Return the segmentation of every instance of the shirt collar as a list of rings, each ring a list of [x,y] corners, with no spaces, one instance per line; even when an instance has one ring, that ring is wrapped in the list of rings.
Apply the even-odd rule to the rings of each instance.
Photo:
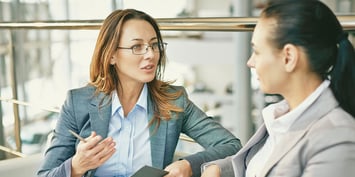
[[[147,109],[147,101],[148,91],[147,84],[144,84],[144,85],[139,98],[138,97],[137,105],[138,105],[145,109],[146,111]]]
[[[291,126],[294,122],[321,94],[329,85],[330,81],[326,80],[325,79],[320,86],[299,105],[293,110],[289,112],[289,106],[286,100],[284,100],[278,103],[273,104],[265,108],[262,113],[266,127],[271,136],[272,133],[284,133],[288,131]]]
[[[144,84],[143,88],[141,92],[137,102],[136,105],[140,106],[140,107],[144,108],[145,111],[147,111],[147,101],[148,91],[147,84]],[[115,90],[112,95],[112,111],[111,115],[112,115],[120,109],[122,108],[122,106],[119,99],[117,95],[117,91]]]

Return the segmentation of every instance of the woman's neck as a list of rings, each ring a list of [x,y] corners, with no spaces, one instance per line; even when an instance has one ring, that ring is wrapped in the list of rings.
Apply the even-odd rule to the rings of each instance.
[[[121,104],[123,108],[125,118],[127,116],[129,112],[133,109],[139,98],[141,92],[143,88],[144,84],[125,84],[118,88],[117,94]]]
[[[321,85],[322,81],[319,77],[306,76],[308,77],[304,77],[304,79],[299,79],[298,78],[296,82],[291,82],[288,84],[287,90],[282,93],[282,95],[288,103],[290,107],[290,110],[292,110],[298,106],[300,104],[310,95]]]

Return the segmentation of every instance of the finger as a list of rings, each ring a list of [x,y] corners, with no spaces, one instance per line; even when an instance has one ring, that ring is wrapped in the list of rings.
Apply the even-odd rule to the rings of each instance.
[[[172,171],[164,170],[170,172],[166,175],[163,177],[174,177],[178,175],[176,174]]]
[[[170,166],[168,166],[163,170],[170,172],[168,174],[163,177],[174,177],[175,175],[175,173],[171,170]]]
[[[99,135],[95,135],[97,134],[94,132],[92,132],[90,136],[85,139],[87,141],[83,144],[85,144],[86,149],[91,149],[95,147],[102,139],[103,138]]]
[[[100,154],[104,154],[108,151],[112,151],[113,148],[115,148],[115,143],[112,138],[113,137],[107,137],[107,138],[98,143],[93,149],[92,147],[92,154],[100,156]]]
[[[92,139],[97,136],[97,135],[95,131],[92,131],[89,137],[85,138],[86,141],[90,141]]]
[[[107,149],[107,151],[104,151],[99,158],[99,163],[101,164],[105,162],[111,157],[112,157],[112,156],[116,151],[116,149],[115,149],[113,144],[113,148]]]
[[[109,159],[116,151],[115,147],[115,143],[113,141],[112,143],[108,145],[103,147],[104,148],[99,150],[97,154],[93,155],[90,157],[92,162],[94,162],[95,163],[91,165],[95,165],[97,167],[99,166]],[[94,149],[98,149],[100,148],[96,148]]]

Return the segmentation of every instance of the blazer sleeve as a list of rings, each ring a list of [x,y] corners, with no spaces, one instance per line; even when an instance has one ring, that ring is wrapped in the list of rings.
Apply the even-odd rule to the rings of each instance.
[[[211,117],[208,116],[192,102],[188,98],[186,91],[184,89],[183,99],[183,103],[184,109],[182,133],[184,133],[193,139],[205,149],[204,151],[200,152],[184,157],[184,159],[188,160],[192,168],[193,176],[201,176],[201,166],[203,163],[219,159],[222,159],[228,156],[233,155],[242,147],[239,139],[236,138],[233,134],[223,127]]]
[[[68,91],[67,98],[62,107],[58,121],[55,128],[53,138],[52,138],[50,147],[46,151],[44,160],[40,168],[36,174],[40,177],[70,177],[71,171],[71,158],[75,153],[75,149],[76,139],[68,133],[68,129],[76,131],[77,129],[75,125],[73,106],[73,100],[71,92]]]
[[[234,173],[232,161],[232,156],[231,156],[226,157],[226,158],[213,161],[205,163],[201,166],[201,173],[203,173],[206,168],[211,165],[217,165],[220,169],[220,177],[234,177]]]

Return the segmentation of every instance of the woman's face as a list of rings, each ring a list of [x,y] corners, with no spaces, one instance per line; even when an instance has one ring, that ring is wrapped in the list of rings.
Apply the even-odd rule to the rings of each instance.
[[[270,41],[270,38],[274,35],[273,30],[276,25],[276,20],[272,19],[261,18],[258,22],[254,30],[254,31],[251,43],[253,50],[253,52],[247,63],[248,67],[255,69],[258,79],[260,83],[260,88],[264,93],[268,93],[272,94],[279,93],[286,83],[286,73],[284,72],[282,58],[283,57],[281,50],[275,48]]]
[[[117,48],[117,50],[111,60],[110,63],[117,66],[116,67],[119,78],[122,83],[132,82],[145,83],[152,81],[155,77],[157,66],[160,56],[159,52],[153,51],[151,47],[149,47],[147,53],[139,55],[133,54],[131,49],[122,49]],[[133,19],[125,22],[122,27],[121,36],[118,47],[129,48],[137,45],[144,44],[151,45],[158,42],[157,36],[155,31],[151,24],[146,21],[142,20]]]

